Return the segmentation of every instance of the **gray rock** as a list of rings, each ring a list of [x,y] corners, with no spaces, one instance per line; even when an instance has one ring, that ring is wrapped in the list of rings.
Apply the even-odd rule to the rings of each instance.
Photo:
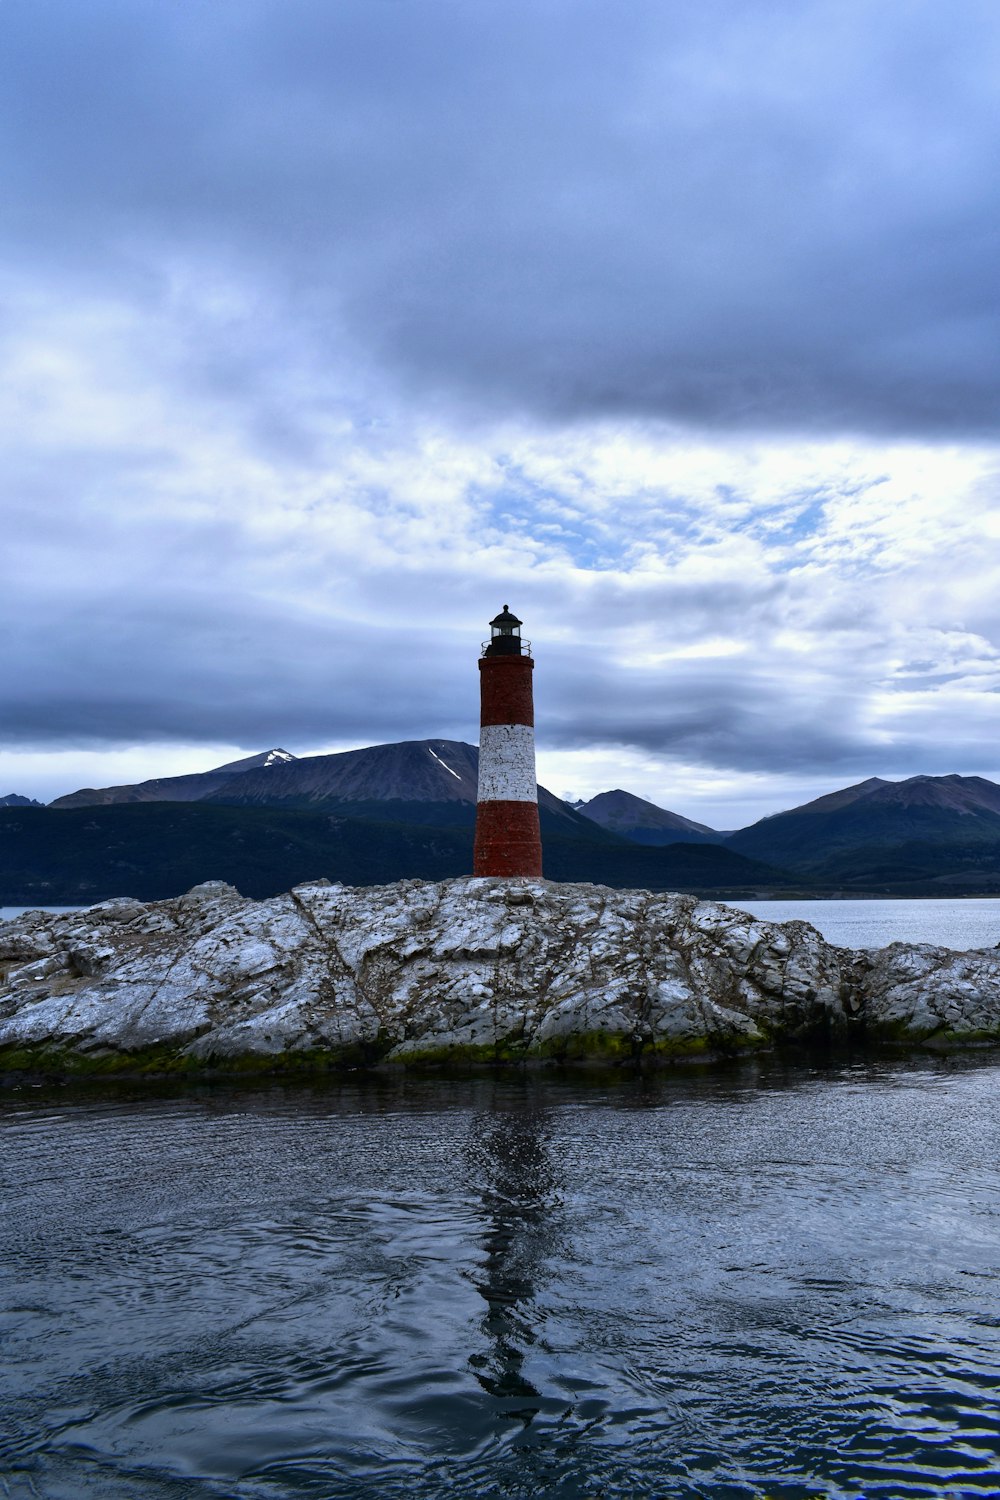
[[[965,953],[896,944],[878,953],[855,954],[832,947],[807,923],[773,924],[695,897],[547,882],[469,878],[434,884],[415,881],[362,890],[317,880],[264,903],[251,901],[221,882],[207,882],[177,899],[147,905],[126,899],[75,913],[31,913],[0,926],[0,1053],[11,1067],[58,1060],[62,1066],[192,1066],[327,1060],[336,1063],[456,1058],[699,1056],[764,1048],[776,1041],[850,1035],[948,1045],[1000,1035],[1000,952]]]
[[[864,980],[865,1017],[875,1032],[947,1046],[994,1039],[1000,1032],[1000,954],[995,949],[960,952],[933,946],[895,943],[869,956],[871,967]]]

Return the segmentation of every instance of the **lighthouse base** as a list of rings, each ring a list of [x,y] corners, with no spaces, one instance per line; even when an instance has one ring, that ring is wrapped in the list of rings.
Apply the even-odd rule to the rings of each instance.
[[[542,853],[537,803],[532,802],[497,800],[478,803],[474,852],[474,872],[475,876],[538,877],[542,876]]]

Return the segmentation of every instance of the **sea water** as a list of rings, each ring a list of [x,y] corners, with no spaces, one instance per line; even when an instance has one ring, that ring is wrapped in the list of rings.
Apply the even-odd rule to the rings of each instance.
[[[877,948],[893,942],[929,943],[960,950],[1000,947],[1000,899],[980,898],[932,898],[926,899],[732,901],[732,905],[770,921],[802,920],[813,924],[830,943],[853,948]]]
[[[0,921],[13,920],[29,912],[40,911],[54,913],[67,913],[90,909],[84,906],[39,906],[0,906]]]
[[[538,1077],[383,1081],[311,1088],[219,1087],[158,1095],[19,1088],[1,1096],[0,1493],[15,1500],[268,1500],[675,1497],[679,1500],[862,1500],[996,1495],[1000,1472],[1000,1066],[983,1060],[787,1069],[770,1062],[708,1075],[562,1082]]]

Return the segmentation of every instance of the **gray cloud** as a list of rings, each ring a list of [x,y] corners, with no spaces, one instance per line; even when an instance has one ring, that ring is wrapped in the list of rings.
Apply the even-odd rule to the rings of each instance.
[[[72,586],[64,575],[46,591],[30,579],[25,599],[44,599],[44,611],[23,609],[18,591],[8,594],[2,626],[11,649],[4,677],[4,740],[7,746],[232,743],[250,747],[279,743],[302,752],[329,742],[374,742],[437,735],[475,741],[478,723],[478,641],[511,580],[464,572],[461,558],[407,575],[373,561],[361,593],[369,608],[345,615],[331,599],[319,610],[239,589],[249,563],[239,554],[226,566],[227,534],[216,522],[173,540],[184,559],[202,555],[203,566],[175,566],[164,552],[168,583],[147,592],[126,579],[140,556],[127,548],[114,562],[123,589],[84,576]],[[641,589],[616,574],[582,580],[563,572],[524,580],[511,596],[536,640],[536,701],[540,745],[556,751],[609,746],[740,774],[814,774],[847,780],[870,774],[996,770],[995,713],[978,687],[980,717],[966,716],[960,748],[949,733],[958,700],[935,698],[937,689],[969,680],[969,662],[947,673],[930,661],[901,663],[896,687],[923,693],[920,722],[898,721],[888,740],[885,721],[870,722],[873,685],[886,671],[879,617],[841,622],[840,635],[817,629],[814,649],[803,661],[774,645],[775,631],[796,610],[795,585],[766,577],[737,582],[727,591],[662,579]],[[645,661],[628,646],[629,632],[641,625],[679,647],[727,630],[750,648],[742,655]],[[981,666],[997,676],[996,662],[987,656]],[[184,588],[169,584],[183,573]]]
[[[685,5],[442,0],[438,3],[220,3],[193,13],[162,3],[39,3],[3,7],[4,112],[12,251],[156,301],[156,257],[209,256],[256,283],[271,303],[262,331],[283,319],[302,359],[321,363],[350,350],[426,401],[431,390],[471,411],[504,409],[572,420],[599,414],[648,415],[713,426],[794,430],[993,434],[998,414],[1000,351],[995,275],[1000,229],[995,81],[1000,63],[1000,21],[988,0],[962,0],[948,12],[923,0],[900,17],[872,1]],[[228,328],[204,354],[201,378],[234,390],[263,352]]]

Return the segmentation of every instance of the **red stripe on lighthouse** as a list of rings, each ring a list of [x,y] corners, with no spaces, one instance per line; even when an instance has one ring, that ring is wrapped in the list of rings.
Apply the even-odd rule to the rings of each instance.
[[[534,756],[532,677],[534,663],[529,655],[523,655],[517,621],[504,605],[504,613],[492,622],[493,638],[480,661],[481,701],[481,730],[474,866],[476,876],[542,876],[542,860]]]
[[[478,803],[474,857],[474,874],[478,876],[542,876],[542,855],[537,804],[518,801],[491,801]]]
[[[519,655],[484,657],[479,662],[481,677],[481,725],[520,724],[533,727],[534,723],[532,678],[534,663],[531,657]]]

